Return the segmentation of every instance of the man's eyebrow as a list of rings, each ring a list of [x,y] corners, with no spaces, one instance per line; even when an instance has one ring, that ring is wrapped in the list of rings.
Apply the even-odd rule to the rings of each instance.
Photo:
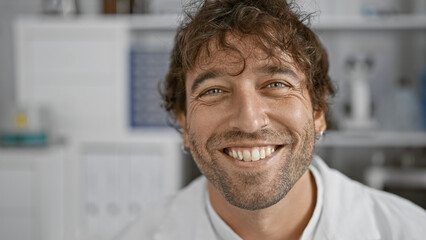
[[[273,75],[274,74],[280,74],[289,75],[294,78],[298,78],[298,76],[293,70],[289,68],[284,66],[272,65],[267,65],[265,66],[259,67],[258,69],[260,72]]]
[[[205,81],[209,79],[210,79],[222,76],[224,75],[224,72],[216,69],[212,69],[212,70],[207,71],[200,74],[196,77],[191,87],[191,92],[193,92]]]

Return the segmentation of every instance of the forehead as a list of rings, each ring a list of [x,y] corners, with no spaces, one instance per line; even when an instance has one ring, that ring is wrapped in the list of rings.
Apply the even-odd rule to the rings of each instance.
[[[263,45],[256,41],[254,36],[240,36],[229,33],[227,33],[223,41],[216,37],[210,40],[201,50],[192,69],[188,72],[189,74],[214,68],[219,68],[231,75],[237,75],[247,68],[269,65],[280,66],[284,66],[294,71],[299,75],[303,75],[292,59],[289,54],[279,49],[275,49],[273,50],[262,48]]]

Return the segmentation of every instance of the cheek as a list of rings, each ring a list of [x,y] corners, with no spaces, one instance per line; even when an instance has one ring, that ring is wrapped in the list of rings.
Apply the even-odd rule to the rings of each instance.
[[[305,102],[300,100],[296,98],[290,98],[292,99],[287,99],[273,109],[280,109],[276,117],[281,123],[286,125],[286,126],[295,130],[302,130],[307,122],[312,121],[312,111],[310,107]]]
[[[196,134],[199,138],[205,139],[209,137],[217,127],[217,123],[220,122],[221,116],[222,115],[218,114],[210,109],[204,108],[201,105],[200,107],[196,107],[192,109],[192,111],[186,116],[188,116],[188,120],[187,125],[189,131]]]

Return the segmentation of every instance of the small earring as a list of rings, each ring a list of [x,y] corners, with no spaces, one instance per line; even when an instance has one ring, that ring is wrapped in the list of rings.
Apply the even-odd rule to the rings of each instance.
[[[189,155],[190,155],[190,148],[185,146],[184,144],[181,144],[181,150],[184,154]]]
[[[315,140],[317,141],[321,140],[322,136],[323,138],[324,132],[325,131],[320,131],[320,133],[316,134],[315,135]]]

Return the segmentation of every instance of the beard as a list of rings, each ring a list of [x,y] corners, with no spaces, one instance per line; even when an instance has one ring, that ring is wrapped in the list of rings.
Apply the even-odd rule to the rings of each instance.
[[[206,143],[206,147],[202,146],[197,135],[188,129],[190,146],[192,154],[197,165],[200,170],[229,203],[237,207],[248,210],[254,210],[263,209],[271,206],[283,199],[308,168],[311,161],[314,149],[314,131],[313,122],[311,121],[306,123],[301,134],[297,135],[299,138],[288,130],[278,131],[270,129],[263,129],[255,133],[247,133],[239,131],[231,131],[210,136]],[[225,167],[224,161],[229,161],[216,149],[224,143],[229,142],[236,142],[247,139],[254,140],[260,140],[273,143],[279,142],[284,143],[284,147],[277,150],[281,152],[282,159],[272,168],[269,165],[268,169],[246,169],[238,171],[232,171]]]

